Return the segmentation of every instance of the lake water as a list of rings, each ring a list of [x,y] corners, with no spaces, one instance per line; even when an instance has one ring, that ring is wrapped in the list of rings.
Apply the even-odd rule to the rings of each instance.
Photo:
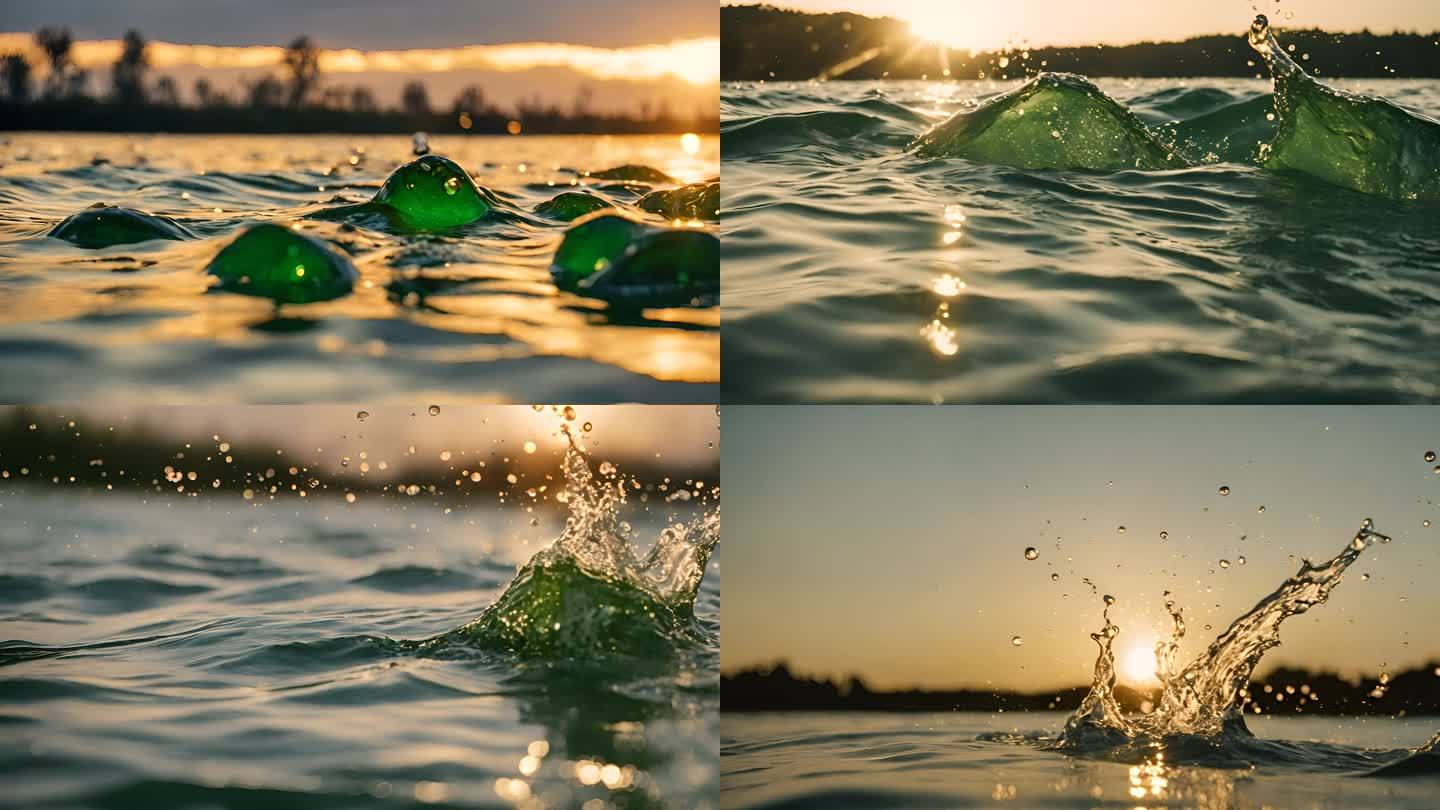
[[[305,233],[349,253],[361,276],[352,293],[325,303],[276,305],[267,299],[216,292],[203,268],[246,225],[262,221],[291,222],[330,207],[369,200],[393,170],[414,157],[408,136],[196,136],[21,133],[0,138],[0,400],[45,403],[78,400],[276,402],[408,400],[435,392],[445,401],[714,402],[719,378],[719,309],[713,305],[618,312],[602,301],[557,291],[548,268],[568,224],[532,212],[562,191],[584,186],[631,213],[641,193],[671,184],[599,180],[585,174],[633,164],[658,169],[679,184],[716,178],[719,146],[713,136],[683,142],[679,135],[632,137],[434,137],[430,149],[459,163],[515,213],[436,233],[405,232],[373,222],[301,221]],[[45,236],[58,222],[99,202],[172,217],[198,238],[87,249]]]
[[[1367,759],[1384,762],[1386,752],[1423,745],[1440,726],[1436,718],[1253,718],[1249,728],[1264,739],[1296,741],[1331,761],[1297,757],[1291,762],[1258,763],[1252,768],[1207,768],[1165,764],[1136,770],[1134,764],[1061,755],[1031,743],[981,740],[980,735],[1043,733],[1053,737],[1065,723],[1065,713],[989,714],[955,712],[938,714],[843,713],[831,714],[724,714],[721,726],[722,805],[728,808],[780,808],[784,807],[873,808],[883,807],[1172,808],[1177,807],[1246,810],[1265,808],[1430,808],[1440,784],[1440,775],[1388,779],[1353,775]]]
[[[1099,79],[1095,83],[1175,152],[1177,159],[1141,170],[1013,168],[1051,148],[1099,132],[1093,112],[1050,120],[1050,106],[1028,110],[1045,124],[1029,143],[988,146],[1012,162],[917,155],[906,148],[925,128],[1019,85],[1020,81],[908,81],[736,84],[722,86],[725,398],[736,401],[1079,402],[1229,403],[1434,401],[1440,398],[1440,327],[1433,316],[1440,298],[1440,202],[1359,193],[1301,173],[1260,167],[1258,146],[1276,134],[1269,79]],[[1379,96],[1433,118],[1440,117],[1440,82],[1425,80],[1340,80],[1337,87]],[[1432,190],[1440,188],[1440,173],[1422,164]],[[1403,161],[1438,151],[1433,143]]]
[[[512,807],[715,807],[717,795],[719,565],[712,561],[695,604],[694,644],[658,653],[522,656],[462,638],[434,639],[471,621],[497,600],[522,565],[562,531],[562,515],[540,513],[537,526],[523,508],[433,503],[427,498],[369,497],[350,505],[337,496],[244,500],[234,491],[199,497],[70,491],[62,495],[6,486],[0,494],[0,768],[9,783],[0,800],[4,807]],[[642,547],[655,540],[669,509],[632,516]],[[572,583],[569,591],[621,605],[621,598]]]

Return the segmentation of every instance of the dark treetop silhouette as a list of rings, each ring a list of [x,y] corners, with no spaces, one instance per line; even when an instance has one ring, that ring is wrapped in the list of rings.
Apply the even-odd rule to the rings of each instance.
[[[323,83],[319,63],[319,50],[309,37],[298,37],[287,46],[284,58],[285,78],[267,75],[246,84],[243,98],[233,98],[216,90],[206,78],[197,79],[192,88],[196,106],[182,106],[175,80],[165,75],[148,85],[147,41],[134,29],[124,35],[121,56],[112,69],[109,92],[98,98],[86,94],[91,77],[71,61],[73,39],[67,29],[43,28],[35,34],[36,45],[45,54],[48,70],[39,93],[34,92],[34,68],[23,53],[0,55],[0,130],[133,132],[362,133],[409,133],[416,132],[492,134],[618,134],[716,132],[719,123],[712,111],[675,112],[662,103],[651,110],[646,104],[636,113],[598,112],[589,108],[589,94],[582,89],[569,109],[534,98],[506,111],[487,101],[481,87],[468,86],[447,106],[435,108],[423,83],[416,81],[405,86],[399,108],[381,109],[369,87]]]
[[[939,79],[944,75],[935,44],[918,40],[907,22],[891,18],[873,18],[850,13],[809,14],[762,5],[726,6],[721,11],[721,79],[727,81],[838,79]],[[1123,46],[1029,47],[1027,59],[1014,52],[948,50],[949,76],[955,78],[1015,78],[1042,70],[1079,73],[1091,77],[1247,77],[1262,71],[1244,37],[1238,33],[1196,37],[1181,42],[1143,43]],[[1311,57],[1308,63],[1331,77],[1440,78],[1440,34],[1398,33],[1386,35],[1299,30],[1286,32],[1285,41]]]
[[[968,689],[872,691],[856,676],[840,682],[797,675],[782,661],[768,668],[746,669],[721,675],[722,705],[723,711],[881,711],[904,712],[960,711],[1074,711],[1090,689],[1084,685],[1036,693]],[[1440,662],[1431,662],[1421,667],[1389,676],[1382,686],[1380,678],[1368,676],[1353,682],[1332,673],[1281,667],[1249,683],[1246,710],[1252,713],[1257,706],[1263,714],[1371,715],[1440,715]],[[1120,685],[1115,694],[1123,710],[1136,713],[1155,694]]]

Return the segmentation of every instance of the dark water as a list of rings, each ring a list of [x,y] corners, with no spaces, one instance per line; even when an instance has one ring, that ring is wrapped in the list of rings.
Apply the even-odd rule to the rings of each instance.
[[[670,188],[674,183],[602,180],[587,174],[628,165],[650,166],[678,182],[699,182],[719,174],[716,138],[682,141],[681,137],[436,137],[431,152],[453,158],[514,214],[428,234],[390,227],[372,217],[351,222],[299,219],[330,207],[369,200],[394,169],[414,157],[410,137],[272,136],[125,136],[36,133],[0,137],[0,399],[10,402],[47,402],[119,397],[130,401],[329,402],[442,393],[445,401],[714,402],[719,374],[719,307],[681,307],[620,313],[601,301],[556,290],[548,269],[568,223],[534,213],[537,206],[580,186],[639,216],[635,203],[646,191]],[[331,302],[278,306],[266,299],[214,291],[205,265],[246,226],[263,221],[298,222],[303,232],[349,254],[361,275],[354,291]],[[94,250],[45,236],[56,223],[99,202],[172,217],[198,238],[184,241],[155,240]]]
[[[951,156],[922,157],[906,149],[923,130],[1021,82],[846,82],[723,86],[725,397],[748,401],[1085,402],[1428,402],[1440,398],[1440,333],[1433,315],[1440,300],[1440,202],[1360,193],[1299,171],[1261,167],[1259,145],[1276,135],[1270,80],[1098,80],[1099,89],[1134,114],[1173,160],[1136,153],[1142,169],[1011,168],[1041,164],[1051,146],[1104,139],[1092,110],[1034,110],[1029,120],[1050,115],[1024,145],[1008,144],[1009,165]],[[1440,82],[1341,80],[1339,87],[1381,97],[1433,118],[1440,114]],[[1286,165],[1317,165],[1301,137],[1286,147]],[[994,144],[972,144],[967,154],[995,158]]]
[[[1354,775],[1396,758],[1398,749],[1423,745],[1434,731],[1434,718],[1259,718],[1250,723],[1268,757],[1252,767],[1206,767],[1157,761],[1110,761],[1063,756],[1036,744],[1015,744],[1002,739],[1010,734],[1056,733],[1066,720],[1062,713],[986,714],[955,712],[940,714],[726,714],[721,725],[722,806],[729,808],[1023,807],[1030,808],[1210,808],[1232,810],[1271,808],[1429,808],[1440,783],[1432,763],[1428,775],[1405,778]]]
[[[562,515],[544,515],[535,526],[519,507],[452,509],[420,498],[348,504],[336,497],[247,503],[236,494],[189,497],[85,493],[49,494],[5,488],[0,500],[0,771],[8,776],[0,807],[581,807],[716,806],[717,799],[719,578],[716,561],[701,585],[691,643],[659,654],[525,655],[458,638],[411,644],[464,626],[497,600],[521,565],[560,533]],[[653,539],[668,519],[669,510],[633,517],[637,537]]]

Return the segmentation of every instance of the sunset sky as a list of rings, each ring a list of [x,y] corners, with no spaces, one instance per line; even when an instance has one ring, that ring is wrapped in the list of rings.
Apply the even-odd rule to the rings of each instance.
[[[1102,3],[1087,3],[1070,0],[1012,0],[1000,3],[977,0],[784,0],[774,5],[806,11],[850,11],[871,16],[889,16],[912,22],[923,35],[956,47],[983,49],[1000,47],[1011,41],[1027,40],[1029,45],[1124,44],[1144,40],[1173,40],[1201,34],[1243,32],[1259,8],[1281,26],[1357,31],[1366,27],[1378,32],[1417,29],[1427,32],[1440,30],[1440,4],[1430,0],[1384,0],[1378,3],[1356,3],[1345,0],[1316,0],[1277,2],[1246,0],[1156,3],[1137,0],[1108,0]]]
[[[1366,516],[1396,540],[1370,548],[1335,589],[1329,603],[1290,620],[1261,670],[1280,663],[1371,674],[1440,659],[1433,618],[1440,613],[1440,479],[1423,453],[1440,447],[1440,423],[1429,408],[1097,408],[729,407],[722,464],[729,480],[724,670],[787,658],[801,673],[862,675],[877,687],[997,687],[1030,691],[1088,683],[1096,653],[1088,634],[1101,628],[1101,599],[1081,581],[1086,577],[1119,600],[1111,615],[1122,630],[1115,647],[1125,681],[1168,625],[1162,593],[1170,589],[1187,617],[1186,661],[1298,568],[1301,556],[1327,560],[1342,549]],[[1037,547],[1038,560],[1025,559],[1027,546]]]
[[[279,69],[280,47],[301,35],[309,35],[322,49],[323,82],[371,86],[382,104],[395,104],[406,81],[424,79],[434,106],[446,105],[466,84],[478,84],[502,107],[537,96],[567,108],[583,86],[593,95],[593,108],[622,111],[665,102],[678,111],[714,108],[718,102],[718,8],[713,2],[690,0],[655,5],[629,0],[535,0],[520,6],[464,0],[418,0],[406,3],[341,0],[306,2],[204,0],[179,5],[170,0],[120,0],[102,5],[84,0],[8,0],[0,25],[0,52],[30,49],[33,61],[41,61],[31,42],[32,31],[43,26],[68,26],[76,40],[75,62],[91,72],[91,93],[104,90],[124,32],[134,27],[151,41],[152,77],[172,75],[187,99],[195,80],[204,77],[221,90],[237,91],[244,82]]]

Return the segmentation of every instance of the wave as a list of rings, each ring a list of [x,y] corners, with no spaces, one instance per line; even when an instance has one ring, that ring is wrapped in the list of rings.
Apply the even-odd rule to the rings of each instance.
[[[719,509],[708,509],[689,523],[666,527],[647,556],[639,557],[618,515],[632,484],[612,464],[603,463],[598,480],[586,456],[571,436],[564,465],[569,516],[565,531],[551,546],[538,552],[524,565],[496,602],[469,624],[421,643],[420,650],[439,655],[458,645],[542,658],[608,655],[655,657],[712,643],[708,630],[695,619],[694,608],[709,557],[720,537]]]

